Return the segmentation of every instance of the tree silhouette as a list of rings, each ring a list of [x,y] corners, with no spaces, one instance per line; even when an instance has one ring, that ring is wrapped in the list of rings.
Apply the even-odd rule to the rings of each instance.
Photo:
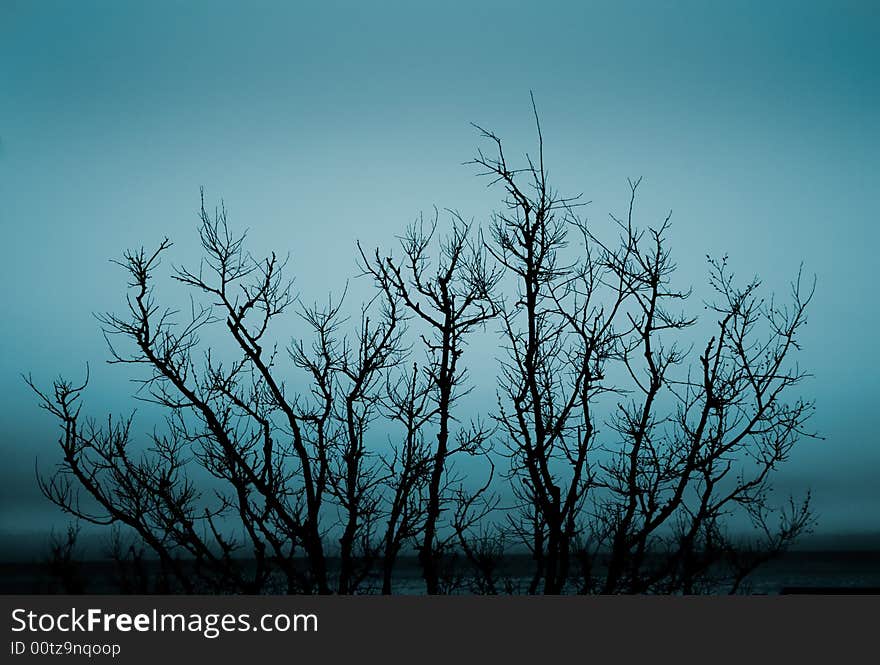
[[[793,360],[814,288],[798,275],[785,302],[762,294],[758,279],[739,284],[725,258],[709,260],[708,284],[715,296],[702,307],[713,327],[686,312],[691,292],[674,286],[675,266],[666,240],[670,216],[643,230],[634,218],[640,180],[631,180],[626,213],[601,223],[584,218],[581,197],[561,195],[551,184],[545,164],[543,133],[536,113],[538,152],[517,167],[510,163],[498,135],[478,127],[489,147],[470,162],[505,195],[484,236],[453,211],[441,230],[440,213],[410,225],[400,240],[401,255],[358,247],[360,269],[376,289],[352,320],[345,314],[346,296],[308,307],[294,294],[285,259],[250,256],[244,236],[231,233],[223,205],[209,214],[203,192],[198,221],[203,260],[196,268],[174,267],[170,274],[190,295],[189,312],[161,305],[154,278],[172,243],[125,253],[119,263],[129,279],[126,312],[99,316],[113,363],[141,367],[139,397],[162,407],[166,424],[138,444],[131,416],[100,421],[80,415],[85,387],[60,378],[49,391],[27,378],[42,407],[59,420],[61,461],[54,472],[38,478],[43,495],[80,521],[124,530],[158,559],[162,589],[185,592],[392,593],[401,555],[414,550],[428,594],[444,593],[465,579],[459,561],[470,565],[469,589],[475,593],[686,593],[740,591],[754,568],[782,552],[814,522],[808,499],[773,502],[771,477],[806,431],[813,404],[791,394],[807,375]],[[497,411],[479,414],[462,400],[469,392],[466,347],[479,336],[497,340]],[[504,563],[524,547],[532,557],[527,581],[520,588]],[[481,458],[489,473],[469,479],[456,470],[456,457]],[[736,536],[750,523],[758,537]]]
[[[451,500],[449,491],[448,460],[457,453],[480,454],[490,433],[479,425],[459,431],[456,441],[449,440],[454,406],[464,395],[465,372],[460,363],[468,334],[485,324],[497,314],[492,292],[498,280],[498,273],[488,268],[482,247],[469,240],[469,228],[458,214],[452,213],[453,221],[449,236],[441,240],[436,270],[431,269],[429,249],[437,227],[437,215],[427,231],[422,223],[410,226],[401,241],[404,257],[399,263],[390,256],[381,257],[378,249],[370,259],[361,248],[362,265],[387,295],[389,302],[400,299],[412,314],[420,319],[430,330],[429,336],[421,336],[429,358],[427,370],[430,395],[437,424],[436,446],[428,462],[428,477],[424,524],[422,528],[419,555],[428,594],[440,592],[439,558],[443,555],[446,543],[438,538],[439,521],[446,504]]]
[[[804,289],[799,273],[787,304],[760,298],[758,280],[737,287],[725,259],[710,262],[709,283],[718,297],[706,307],[717,317],[716,333],[704,344],[696,369],[690,369],[686,333],[698,320],[675,310],[690,296],[671,285],[674,268],[665,240],[669,215],[657,227],[640,230],[633,221],[638,181],[629,180],[631,195],[625,217],[610,216],[619,234],[615,243],[603,241],[593,225],[578,216],[579,197],[562,197],[550,185],[544,164],[543,141],[537,113],[538,158],[517,169],[509,165],[498,136],[479,129],[495,148],[492,157],[480,151],[472,163],[506,191],[503,209],[495,215],[489,251],[518,284],[515,301],[502,309],[506,357],[500,370],[498,424],[505,430],[512,485],[519,506],[510,526],[532,553],[536,565],[530,592],[561,593],[569,579],[573,552],[585,568],[583,591],[694,593],[698,579],[711,588],[728,581],[734,590],[759,561],[784,549],[812,524],[808,498],[779,507],[771,505],[769,478],[801,435],[814,405],[801,399],[787,400],[791,389],[807,375],[789,364],[814,288]],[[760,543],[734,543],[725,529],[725,520],[741,511],[763,535]],[[581,242],[580,252],[564,254],[572,234]],[[604,579],[593,580],[593,560],[601,560]],[[610,405],[610,416],[595,413],[598,402]],[[612,436],[597,438],[604,419]],[[750,549],[762,555],[742,557]]]

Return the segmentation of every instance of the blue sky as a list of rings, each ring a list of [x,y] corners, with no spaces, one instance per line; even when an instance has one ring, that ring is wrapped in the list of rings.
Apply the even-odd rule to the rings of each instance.
[[[249,229],[256,251],[290,251],[298,289],[307,299],[321,298],[354,276],[355,240],[387,245],[420,210],[448,207],[485,222],[498,197],[464,165],[479,141],[469,122],[492,127],[517,154],[534,147],[528,92],[533,90],[541,112],[550,173],[564,192],[583,192],[595,219],[623,208],[628,176],[644,176],[638,211],[647,224],[673,210],[671,239],[681,284],[704,288],[706,254],[728,253],[740,275],[760,274],[769,288],[783,291],[801,262],[819,279],[800,361],[816,376],[803,389],[818,402],[814,426],[827,438],[803,443],[780,478],[781,491],[813,488],[823,531],[880,531],[880,454],[873,404],[878,394],[876,331],[880,325],[875,292],[880,131],[880,8],[877,3],[831,2],[557,2],[377,3],[7,2],[0,4],[0,221],[4,236],[0,387],[5,399],[0,414],[0,534],[44,529],[59,518],[33,488],[34,459],[53,460],[54,423],[38,410],[19,377],[28,371],[45,384],[59,373],[80,377],[87,360],[93,369],[88,408],[95,414],[129,410],[132,387],[123,369],[102,364],[107,352],[92,313],[120,308],[125,284],[110,260],[127,247],[156,244],[166,234],[175,241],[173,260],[185,263],[194,256],[199,186],[226,201],[233,225]],[[493,386],[485,385],[473,397],[490,407]]]

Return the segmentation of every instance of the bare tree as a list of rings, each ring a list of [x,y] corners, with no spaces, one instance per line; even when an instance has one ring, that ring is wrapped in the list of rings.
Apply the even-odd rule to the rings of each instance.
[[[706,581],[725,561],[734,568],[727,577],[736,588],[748,570],[765,555],[779,552],[810,525],[809,500],[776,510],[768,501],[769,475],[787,457],[813,407],[802,400],[785,403],[789,390],[806,376],[788,365],[812,290],[804,295],[799,275],[787,307],[757,298],[758,281],[738,290],[723,261],[711,264],[710,282],[721,298],[711,309],[718,317],[718,333],[705,345],[695,373],[689,370],[686,332],[697,320],[674,311],[690,294],[671,287],[672,263],[665,241],[669,215],[658,227],[640,231],[632,221],[638,181],[630,181],[631,195],[626,218],[611,217],[619,235],[615,244],[603,241],[595,226],[578,216],[579,197],[562,197],[550,186],[544,162],[543,139],[538,122],[538,158],[517,169],[509,165],[498,136],[479,129],[495,148],[492,157],[479,152],[473,163],[506,191],[505,207],[496,214],[489,251],[518,284],[516,301],[504,307],[501,315],[507,355],[500,372],[501,408],[497,420],[507,439],[512,487],[520,508],[510,528],[531,550],[536,564],[530,592],[562,593],[569,581],[572,554],[580,561],[587,589],[607,592],[694,591],[696,580]],[[748,563],[732,554],[744,550],[726,534],[725,523],[737,509],[751,519],[765,537]],[[596,439],[601,425],[594,406],[604,397],[618,395],[606,440]],[[580,252],[566,251],[572,234],[581,241]],[[604,564],[604,580],[595,584],[596,559]]]
[[[85,385],[59,379],[46,391],[27,378],[40,403],[59,422],[61,460],[54,472],[39,477],[40,489],[58,507],[85,523],[122,529],[136,546],[116,554],[139,566],[144,549],[157,556],[161,589],[188,592],[364,593],[381,578],[381,592],[392,593],[402,552],[414,547],[427,593],[437,595],[469,582],[472,592],[492,594],[517,590],[503,563],[508,552],[525,547],[533,558],[528,593],[684,593],[741,591],[755,567],[782,552],[814,523],[808,499],[774,502],[771,478],[806,430],[814,405],[793,394],[807,375],[794,361],[813,288],[798,274],[785,301],[762,296],[759,280],[735,281],[726,258],[709,261],[708,323],[686,313],[691,292],[678,288],[667,240],[670,215],[642,230],[634,219],[639,180],[631,180],[626,212],[600,224],[583,217],[581,197],[561,195],[549,182],[542,131],[534,104],[538,154],[513,167],[495,133],[479,130],[492,149],[471,162],[505,194],[485,239],[453,211],[447,232],[438,234],[439,214],[411,225],[401,239],[401,256],[359,248],[361,269],[377,289],[351,325],[340,299],[304,307],[276,254],[258,260],[245,251],[245,236],[230,233],[224,206],[209,214],[202,195],[198,228],[204,258],[197,268],[176,267],[171,275],[191,296],[188,312],[160,305],[154,277],[171,244],[166,238],[154,251],[129,251],[119,263],[128,276],[127,312],[100,316],[113,363],[140,368],[138,398],[161,406],[166,424],[138,443],[131,415],[99,421],[81,415]],[[498,410],[487,421],[460,404],[470,389],[464,354],[469,340],[496,323],[502,344],[497,373]],[[489,471],[482,483],[456,471],[457,458],[481,458]],[[295,312],[306,333],[280,339],[279,320]],[[71,547],[59,541],[55,557],[62,561]],[[414,347],[425,350],[425,362],[411,362]]]
[[[297,398],[288,396],[283,382],[274,375],[278,347],[264,348],[263,341],[271,321],[293,304],[290,285],[282,276],[283,264],[273,255],[262,262],[251,258],[243,249],[244,237],[230,236],[224,208],[209,216],[202,200],[200,236],[206,256],[198,270],[177,269],[174,278],[213,300],[208,306],[194,306],[182,324],[176,311],[158,306],[152,287],[153,274],[170,242],[164,241],[155,252],[128,252],[120,263],[129,274],[131,291],[127,315],[101,315],[114,362],[147,366],[148,374],[142,381],[147,399],[168,409],[166,434],[153,434],[151,447],[138,457],[131,439],[131,419],[111,420],[102,428],[93,421],[80,422],[79,398],[84,387],[57,381],[52,397],[37,390],[44,407],[60,419],[64,432],[61,443],[64,459],[58,473],[40,482],[45,495],[70,513],[95,524],[123,524],[132,529],[158,557],[184,591],[214,590],[255,592],[266,588],[272,564],[286,576],[288,591],[329,591],[319,518],[327,481],[328,453],[319,443],[312,450],[304,432],[313,415],[299,411]],[[201,364],[196,356],[201,333],[222,320],[238,351],[225,363],[213,349],[205,350]],[[224,485],[209,497],[201,490],[190,472],[191,459]],[[84,489],[99,512],[91,512],[80,504],[78,488]],[[299,572],[293,558],[300,547],[306,556],[307,569]],[[119,350],[114,338],[120,336],[134,344],[130,354]],[[238,561],[243,546],[254,565],[245,567]],[[229,533],[230,520],[244,533],[242,541]],[[181,564],[180,555],[193,559],[193,565]]]
[[[430,384],[423,380],[417,363],[413,363],[411,371],[395,380],[387,379],[384,405],[387,419],[401,423],[403,430],[401,441],[391,443],[392,452],[384,460],[387,471],[384,476],[388,499],[386,525],[382,542],[382,594],[391,594],[394,567],[399,555],[406,544],[417,541],[424,528],[425,507],[426,501],[425,492],[428,482],[432,458],[431,449],[425,439],[425,431],[435,414],[435,408],[431,400]]]
[[[377,249],[371,258],[360,248],[363,267],[385,292],[389,300],[400,299],[408,309],[430,332],[422,337],[429,359],[427,370],[437,425],[436,444],[429,465],[426,506],[419,548],[419,557],[428,594],[440,593],[439,559],[444,551],[438,532],[441,514],[449,501],[449,459],[457,453],[480,454],[489,433],[479,425],[460,429],[456,439],[450,438],[454,405],[465,393],[466,372],[459,362],[469,332],[481,327],[498,313],[492,293],[500,275],[487,266],[486,257],[480,246],[470,240],[468,226],[456,212],[449,235],[441,241],[436,267],[431,266],[430,247],[435,234],[438,216],[435,211],[434,220],[427,229],[422,221],[409,227],[401,242],[404,257],[399,261],[388,255],[383,257]]]
[[[659,303],[670,297],[665,277],[672,268],[659,233],[653,233],[651,254],[634,253],[645,277],[645,288],[637,292],[640,314],[634,315],[634,336],[622,359],[635,381],[641,398],[622,406],[613,427],[625,445],[625,454],[616,453],[605,469],[607,494],[599,501],[598,539],[607,538],[610,545],[608,568],[602,588],[603,592],[695,592],[725,584],[734,592],[756,565],[784,550],[813,524],[808,497],[781,505],[771,503],[769,482],[773,471],[788,458],[795,441],[812,433],[804,429],[814,405],[799,398],[790,400],[789,391],[807,375],[787,359],[798,347],[797,336],[806,321],[805,312],[814,288],[803,289],[800,273],[793,285],[787,305],[759,297],[757,279],[737,288],[725,260],[710,261],[710,283],[719,297],[707,307],[717,315],[716,333],[704,346],[695,371],[674,377],[672,371],[685,360],[685,355],[662,341],[665,332],[679,330],[688,322],[668,315]],[[739,513],[758,529],[758,541],[749,543],[730,536],[727,523]],[[661,390],[674,404],[668,416],[654,415]],[[632,360],[637,352],[644,358],[640,371]]]
[[[308,369],[314,377],[325,411],[315,420],[324,428],[330,428],[327,436],[330,464],[328,471],[329,490],[338,507],[340,524],[338,593],[356,593],[371,571],[376,552],[374,528],[382,508],[382,487],[385,480],[375,447],[368,446],[368,432],[371,422],[380,416],[388,372],[398,364],[404,351],[401,341],[402,331],[396,301],[388,300],[377,324],[371,319],[369,305],[363,308],[357,335],[352,345],[347,338],[335,339],[339,309],[333,306],[323,311],[313,308],[302,314],[318,333],[314,359],[310,359],[301,343],[293,354],[297,364]],[[402,486],[408,489],[407,480],[402,480]]]
[[[587,224],[576,215],[580,197],[561,197],[549,184],[544,164],[543,139],[538,123],[539,150],[537,161],[528,158],[524,168],[510,167],[499,138],[491,132],[479,129],[495,148],[492,157],[480,152],[472,162],[506,191],[503,209],[495,215],[488,249],[516,283],[515,301],[505,302],[501,318],[506,358],[502,359],[499,380],[500,411],[496,419],[504,434],[511,464],[509,476],[518,504],[518,513],[511,517],[511,527],[519,539],[531,550],[536,566],[529,592],[561,593],[568,577],[572,543],[577,534],[579,513],[593,481],[588,455],[593,444],[595,425],[591,409],[592,400],[607,389],[603,384],[605,365],[614,355],[620,333],[613,324],[631,290],[630,277],[622,274],[618,280],[609,279],[610,271],[585,242],[582,258],[566,256],[571,230],[588,239]],[[630,249],[625,245],[621,261]]]
[[[429,460],[423,429],[437,414],[431,385],[415,370],[410,380],[398,384],[391,373],[406,355],[399,299],[384,294],[363,306],[357,331],[350,337],[343,330],[342,298],[325,306],[297,306],[277,256],[256,261],[244,250],[244,237],[230,234],[224,207],[209,215],[202,198],[199,229],[204,258],[198,269],[176,268],[172,277],[210,302],[198,306],[194,297],[188,317],[158,305],[151,282],[170,241],[163,241],[155,252],[128,252],[120,263],[130,277],[127,315],[100,315],[114,363],[146,366],[139,397],[162,407],[169,413],[163,433],[154,432],[145,448],[132,441],[132,418],[108,419],[105,425],[80,417],[80,397],[86,386],[59,380],[48,394],[28,380],[44,407],[61,421],[63,460],[54,474],[39,479],[44,494],[67,512],[93,524],[128,527],[159,558],[163,579],[171,579],[181,591],[239,591],[251,593],[273,589],[279,574],[288,592],[362,592],[379,556],[383,561],[383,586],[390,589],[393,565],[403,546],[423,531]],[[270,339],[270,323],[294,306],[310,333],[289,346],[290,368],[302,371],[305,389],[291,391],[285,383],[278,342]],[[404,424],[405,437],[389,457],[368,439],[371,422],[383,415]],[[222,323],[233,343],[231,350],[202,345],[200,339]],[[338,540],[339,566],[335,586],[327,562],[327,538],[333,533]],[[220,483],[217,489],[204,491],[209,477]],[[116,338],[122,336],[133,350],[125,353]],[[386,532],[378,532],[386,514]]]

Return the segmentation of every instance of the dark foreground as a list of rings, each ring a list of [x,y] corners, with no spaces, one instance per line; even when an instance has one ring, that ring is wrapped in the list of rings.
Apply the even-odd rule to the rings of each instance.
[[[818,593],[823,594],[880,593],[880,551],[822,551],[818,552],[791,552],[759,569],[749,579],[742,592],[756,594],[781,594]],[[74,580],[75,590],[70,588],[70,580],[65,581],[52,574],[46,562],[0,563],[0,594],[36,594],[77,592],[110,594],[148,592],[153,589],[134,588],[131,579],[123,579],[116,564],[108,559],[79,563]],[[395,594],[419,594],[423,592],[423,585],[417,564],[414,560],[402,562],[394,590]],[[507,590],[514,593],[522,592],[527,586],[529,561],[525,558],[519,559],[513,558],[506,572],[508,581]],[[456,593],[469,593],[467,571],[462,570],[450,586]],[[379,592],[377,587],[371,592]]]

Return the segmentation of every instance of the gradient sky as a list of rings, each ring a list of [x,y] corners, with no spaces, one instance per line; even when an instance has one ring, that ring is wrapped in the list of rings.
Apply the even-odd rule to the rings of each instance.
[[[680,284],[704,288],[706,254],[728,253],[739,275],[760,274],[769,288],[783,291],[801,261],[819,280],[800,360],[815,376],[802,390],[818,402],[814,427],[827,438],[799,445],[779,481],[780,491],[813,489],[822,533],[880,530],[880,452],[876,422],[879,318],[874,280],[878,242],[880,113],[880,6],[875,2],[407,2],[205,2],[0,2],[0,224],[3,229],[0,445],[0,538],[64,523],[34,487],[34,460],[53,461],[56,423],[37,409],[19,374],[30,371],[44,385],[59,373],[79,378],[88,360],[93,372],[86,408],[95,415],[129,410],[132,387],[124,368],[106,366],[104,344],[92,313],[121,307],[125,283],[110,260],[126,248],[173,238],[175,263],[193,262],[199,186],[226,201],[234,227],[249,228],[255,251],[290,251],[298,289],[308,299],[321,298],[354,275],[355,239],[386,246],[420,210],[449,206],[484,222],[498,198],[466,165],[479,141],[469,122],[494,128],[514,154],[534,147],[528,92],[533,89],[541,112],[550,173],[565,192],[584,192],[592,219],[624,208],[627,176],[644,176],[638,210],[644,224],[673,211],[671,240]],[[493,385],[479,385],[473,399],[491,408]]]

